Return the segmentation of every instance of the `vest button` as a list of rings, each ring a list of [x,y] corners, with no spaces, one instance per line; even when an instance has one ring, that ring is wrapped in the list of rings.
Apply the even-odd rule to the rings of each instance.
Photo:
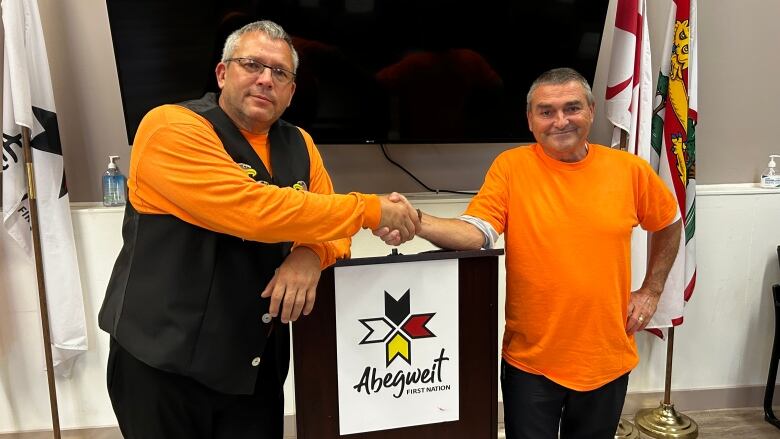
[[[271,322],[272,321],[272,317],[270,313],[266,313],[262,315],[261,319],[263,323],[267,324]]]
[[[257,367],[260,363],[261,362],[261,358],[260,357],[256,357],[254,358],[253,358],[251,363],[253,367]]]

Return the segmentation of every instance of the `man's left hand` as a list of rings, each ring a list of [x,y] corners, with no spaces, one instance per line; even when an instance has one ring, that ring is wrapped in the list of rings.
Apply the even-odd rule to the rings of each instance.
[[[282,304],[281,318],[282,324],[297,320],[301,313],[307,315],[312,311],[316,296],[316,289],[321,273],[319,256],[307,247],[296,247],[286,258],[262,293],[261,297],[271,297],[269,312],[273,317],[279,316],[279,309]]]
[[[630,301],[628,307],[628,315],[626,323],[626,333],[630,335],[642,330],[646,327],[656,311],[657,305],[660,298],[660,293],[652,291],[648,288],[643,286],[643,287],[631,293]]]

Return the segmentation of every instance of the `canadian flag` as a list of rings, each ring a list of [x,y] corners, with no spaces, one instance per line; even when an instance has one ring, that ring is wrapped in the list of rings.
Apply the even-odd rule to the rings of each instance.
[[[649,42],[645,0],[618,0],[617,4],[610,65],[606,93],[606,114],[608,119],[614,126],[612,147],[620,145],[621,133],[625,132],[627,136],[627,150],[649,161],[650,155],[650,139],[653,90],[652,86],[651,55]]]
[[[618,0],[616,10],[610,67],[607,82],[605,109],[608,120],[614,125],[611,147],[619,147],[650,161],[652,104],[654,92],[652,87],[651,60],[645,0]],[[632,290],[638,289],[641,285],[646,273],[648,254],[648,233],[637,226],[632,232]],[[652,319],[648,326],[652,328],[655,323]],[[621,138],[625,138],[625,144],[621,144]]]

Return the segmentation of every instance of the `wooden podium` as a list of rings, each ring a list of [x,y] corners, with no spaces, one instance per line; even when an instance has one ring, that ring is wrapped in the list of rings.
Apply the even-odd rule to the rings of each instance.
[[[394,254],[384,257],[367,258],[339,261],[335,267],[380,264],[385,264],[390,271],[395,263],[457,259],[459,295],[458,307],[459,337],[459,420],[425,425],[351,434],[343,436],[339,433],[339,409],[337,377],[336,319],[334,293],[334,267],[323,271],[318,287],[316,303],[313,312],[295,322],[292,327],[294,363],[297,439],[328,439],[346,437],[358,439],[428,439],[432,438],[495,439],[497,435],[497,409],[498,331],[497,324],[498,256],[503,255],[503,250],[482,250],[478,251],[440,251],[409,255]]]

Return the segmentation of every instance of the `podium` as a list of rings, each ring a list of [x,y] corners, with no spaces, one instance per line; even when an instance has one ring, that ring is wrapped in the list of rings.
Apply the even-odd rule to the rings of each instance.
[[[357,439],[427,439],[432,438],[495,439],[497,435],[497,410],[498,330],[497,326],[498,256],[503,255],[503,250],[482,250],[478,251],[439,251],[408,255],[396,254],[380,257],[343,260],[323,272],[317,290],[316,304],[312,313],[296,321],[292,327],[296,409],[296,429],[298,439],[328,439],[346,437]],[[338,356],[344,353],[343,342],[341,351],[337,350],[336,281],[337,273],[343,273],[342,267],[363,267],[377,272],[393,274],[400,268],[415,265],[425,278],[429,261],[440,261],[432,264],[457,265],[457,329],[454,333],[457,346],[457,397],[459,409],[456,420],[345,434],[340,433],[340,416],[362,416],[358,409],[347,413],[339,413]],[[346,345],[359,348],[358,343],[350,343]],[[367,338],[374,332],[369,327]],[[445,296],[436,300],[448,300]]]

